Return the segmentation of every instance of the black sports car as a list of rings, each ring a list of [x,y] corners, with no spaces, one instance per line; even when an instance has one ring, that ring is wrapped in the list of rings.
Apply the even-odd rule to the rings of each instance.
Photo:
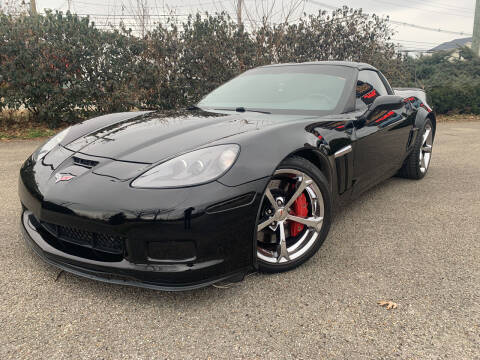
[[[183,111],[118,113],[97,117],[66,129],[48,141],[27,159],[20,171],[19,192],[22,208],[21,227],[27,241],[44,260],[70,272],[104,281],[163,289],[186,289],[203,286],[222,280],[238,280],[254,268],[268,273],[289,270],[304,262],[318,250],[327,236],[332,218],[332,207],[348,200],[376,184],[396,174],[415,179],[424,178],[430,162],[436,123],[434,114],[426,103],[424,93],[418,89],[392,89],[383,75],[369,64],[345,62],[315,62],[264,66],[248,71],[221,86],[206,96],[195,106]]]

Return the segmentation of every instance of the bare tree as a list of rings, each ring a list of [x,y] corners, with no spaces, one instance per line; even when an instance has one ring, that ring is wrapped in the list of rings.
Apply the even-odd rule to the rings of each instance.
[[[122,12],[121,19],[129,18],[129,22],[126,27],[131,26],[136,30],[135,32],[143,37],[157,24],[167,21],[167,20],[171,22],[173,18],[177,17],[176,11],[177,7],[170,7],[169,4],[170,0],[122,0]],[[124,11],[127,13],[125,17]]]
[[[6,14],[16,15],[27,12],[27,5],[24,0],[3,0],[1,1],[0,2],[0,12],[2,12]]]
[[[136,7],[136,18],[135,16],[136,21],[140,28],[140,31],[143,38],[146,35],[150,21],[148,2],[147,0],[137,0]]]
[[[291,22],[295,22],[300,17],[301,17],[304,11],[306,0],[254,0],[249,2],[249,6],[245,6],[244,9],[245,14],[251,28],[255,29],[260,26],[267,24],[277,23],[278,24],[282,23],[287,24]]]

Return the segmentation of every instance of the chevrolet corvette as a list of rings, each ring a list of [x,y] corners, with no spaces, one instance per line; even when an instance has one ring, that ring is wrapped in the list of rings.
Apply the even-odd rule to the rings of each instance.
[[[349,62],[312,62],[308,63],[270,65],[249,70],[214,90],[195,105],[183,110],[126,112],[103,115],[69,127],[52,138],[34,152],[21,167],[19,179],[19,195],[22,206],[21,227],[25,240],[37,254],[47,262],[72,273],[102,281],[167,290],[183,290],[209,285],[219,281],[239,281],[250,271],[281,272],[295,268],[316,253],[326,238],[332,221],[332,211],[377,184],[395,175],[419,180],[426,175],[430,164],[437,120],[421,89],[393,89],[383,74],[369,64]]]

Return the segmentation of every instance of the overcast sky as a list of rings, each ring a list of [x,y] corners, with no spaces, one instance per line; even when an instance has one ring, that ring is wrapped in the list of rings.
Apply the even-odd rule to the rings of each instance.
[[[339,7],[345,5],[356,8],[362,8],[365,13],[374,13],[384,16],[389,15],[392,20],[425,26],[433,28],[471,34],[473,29],[474,7],[474,0],[410,0],[401,4],[396,0],[346,0],[342,1],[328,0],[305,0],[304,11],[308,13],[316,13],[320,9],[330,10],[325,5]],[[234,16],[234,0],[142,0],[147,2],[148,9],[151,14],[160,14],[169,9],[179,15],[191,13],[197,10],[213,12],[225,10]],[[98,24],[111,21],[113,15],[130,14],[134,13],[137,0],[70,0],[72,10],[79,14],[111,15],[108,19],[104,17],[99,17],[95,20]],[[467,36],[423,30],[405,26],[392,24],[395,31],[394,39],[398,40],[404,47],[411,49],[429,49],[443,42]],[[37,0],[37,9],[42,12],[44,8],[63,10],[68,10],[68,0]],[[245,6],[251,10],[257,3],[271,4],[275,1],[279,11],[281,0],[244,0]]]

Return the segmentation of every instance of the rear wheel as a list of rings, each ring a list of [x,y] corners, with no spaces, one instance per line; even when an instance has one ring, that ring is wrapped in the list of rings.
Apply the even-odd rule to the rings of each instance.
[[[425,123],[423,128],[418,136],[413,150],[404,163],[400,171],[400,175],[407,178],[416,179],[421,179],[427,174],[431,159],[433,147],[433,127],[431,121],[427,120]]]
[[[328,233],[331,220],[331,198],[328,188],[328,182],[318,168],[306,159],[299,157],[292,157],[285,160],[275,172],[265,191],[257,227],[257,257],[260,270],[266,272],[279,272],[289,270],[303,263],[315,253],[322,244]]]

